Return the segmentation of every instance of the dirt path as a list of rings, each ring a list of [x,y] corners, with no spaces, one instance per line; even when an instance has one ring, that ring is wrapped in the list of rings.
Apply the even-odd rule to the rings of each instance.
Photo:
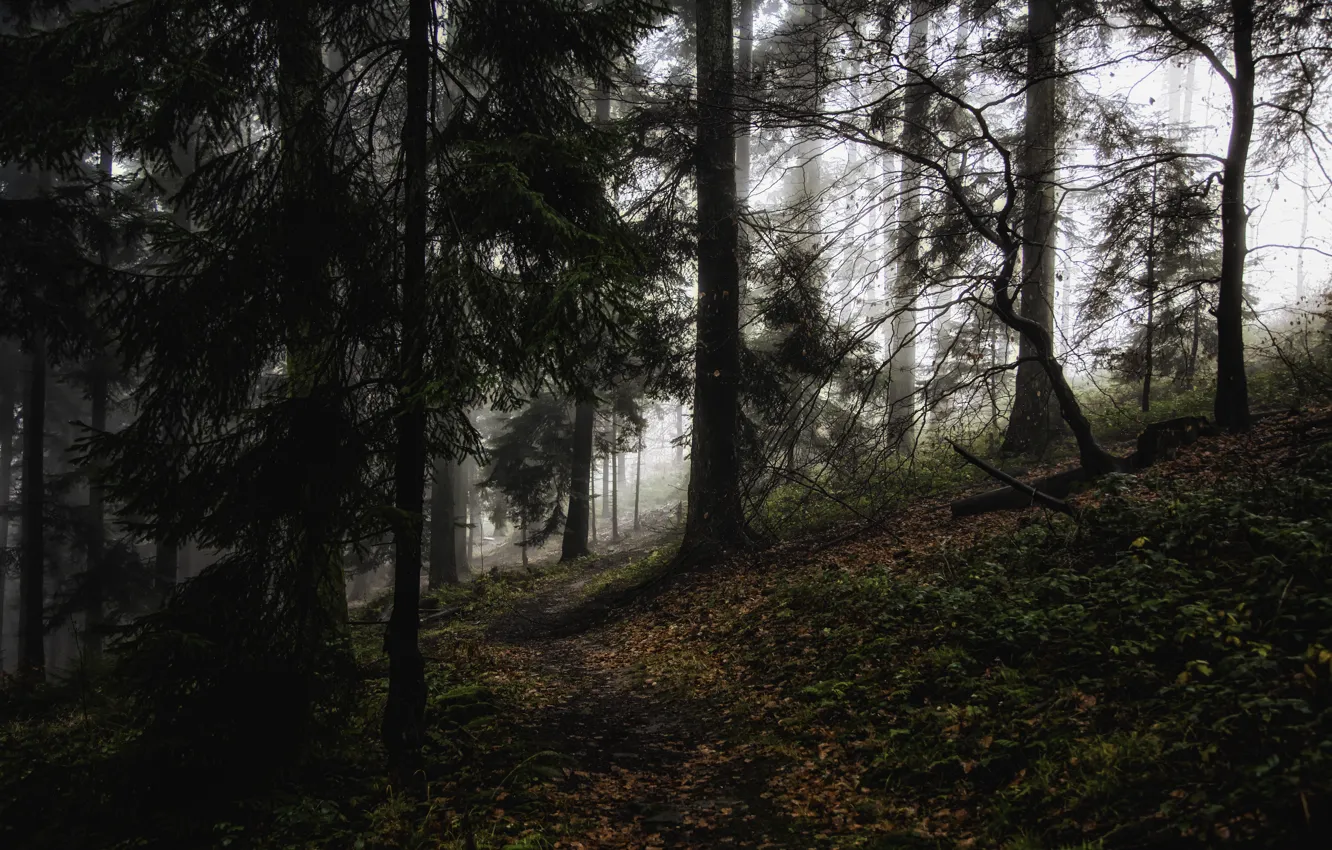
[[[536,744],[565,758],[564,777],[545,790],[551,813],[559,813],[556,848],[667,847],[804,847],[813,845],[797,838],[794,826],[773,809],[766,781],[771,766],[766,759],[748,757],[718,735],[722,725],[710,706],[661,693],[638,665],[624,663],[625,656],[604,645],[602,631],[572,637],[528,640],[518,647],[532,677],[534,702],[544,706],[523,721]]]

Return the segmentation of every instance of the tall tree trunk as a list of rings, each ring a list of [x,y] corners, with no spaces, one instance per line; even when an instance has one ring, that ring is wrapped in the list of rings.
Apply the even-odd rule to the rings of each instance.
[[[426,413],[420,397],[424,376],[427,324],[426,271],[427,247],[427,141],[429,129],[427,109],[431,74],[430,28],[433,9],[432,0],[408,0],[408,38],[404,46],[406,73],[406,112],[403,131],[405,194],[404,268],[400,305],[401,341],[398,369],[395,470],[395,507],[400,514],[394,536],[394,605],[385,634],[385,649],[389,657],[389,687],[382,727],[382,736],[392,774],[404,785],[421,764],[426,696],[424,662],[419,649],[419,608],[426,451]]]
[[[1307,293],[1305,271],[1305,248],[1308,238],[1310,205],[1310,167],[1312,144],[1305,147],[1302,159],[1302,178],[1301,185],[1302,207],[1299,245],[1301,250],[1297,251],[1296,264],[1296,304],[1298,309],[1305,309],[1304,303]]]
[[[742,210],[747,208],[751,175],[752,119],[752,86],[754,18],[754,0],[739,0],[739,16],[737,22],[738,48],[736,74],[737,97],[736,114],[736,171],[738,204]],[[752,322],[754,307],[747,269],[742,261],[740,272],[741,313],[740,324],[742,329]],[[742,225],[738,232],[740,255],[745,258],[750,238],[746,228]]]
[[[1250,422],[1243,335],[1244,267],[1247,251],[1247,211],[1245,207],[1245,181],[1254,121],[1255,61],[1253,50],[1254,10],[1252,0],[1232,0],[1234,74],[1227,80],[1231,97],[1231,129],[1224,167],[1221,204],[1222,254],[1218,300],[1216,313],[1218,333],[1217,388],[1213,412],[1218,426],[1233,432],[1248,430]]]
[[[38,328],[33,331],[29,347],[29,367],[23,418],[24,433],[20,583],[19,592],[20,602],[18,648],[18,667],[22,677],[40,680],[45,672],[44,624],[43,620],[45,596],[44,477],[44,458],[47,368],[45,330]]]
[[[609,452],[608,448],[606,456],[603,460],[602,465],[602,516],[603,520],[609,520],[611,509],[611,495],[610,472],[612,465],[611,459],[613,455]]]
[[[1144,376],[1141,397],[1141,411],[1150,412],[1151,387],[1154,364],[1154,353],[1156,269],[1157,181],[1157,172],[1154,167],[1150,211],[1148,248],[1146,260],[1147,266],[1147,316],[1145,334]]]
[[[10,518],[9,514],[16,421],[16,370],[19,359],[17,349],[7,340],[0,340],[0,555],[6,554],[9,543]],[[5,571],[0,570],[0,660],[3,656],[8,624],[6,617],[7,611],[6,586],[8,579]]]
[[[596,498],[598,494],[589,492],[588,517],[590,542],[590,546],[595,545],[597,538],[597,534],[596,519],[597,515],[596,506]],[[596,463],[595,452],[593,452],[590,465],[589,486],[596,478]]]
[[[472,563],[476,556],[476,549],[483,531],[483,525],[480,507],[480,494],[477,486],[478,468],[474,458],[469,458],[468,467],[467,505],[468,521],[468,541],[467,562],[470,573]]]
[[[641,480],[643,445],[642,435],[640,433],[638,443],[638,448],[636,453],[635,474],[633,528],[636,531],[640,530],[640,508]]]
[[[744,545],[748,540],[740,498],[738,445],[740,356],[734,122],[732,107],[733,67],[732,10],[730,0],[698,0],[696,54],[699,114],[697,136],[698,288],[693,427],[688,515],[681,553],[692,554]]]
[[[612,449],[608,466],[611,475],[610,504],[611,542],[619,542],[618,507],[618,501],[619,481],[621,477],[620,469],[622,457],[620,452],[616,449],[618,437],[617,430],[617,416],[612,412],[610,437]]]
[[[89,514],[90,534],[88,548],[88,565],[90,592],[85,624],[85,653],[89,664],[96,664],[101,658],[103,628],[105,619],[104,606],[105,540],[106,536],[104,488],[99,476],[95,471],[89,484]],[[96,434],[104,433],[107,427],[108,385],[109,366],[104,355],[97,355],[93,365],[90,391],[91,399],[91,429]]]
[[[285,232],[292,245],[285,255],[287,285],[303,310],[299,322],[286,333],[288,393],[309,415],[300,435],[314,447],[326,432],[320,407],[338,387],[339,377],[328,373],[327,340],[331,333],[330,316],[305,306],[318,304],[325,285],[327,261],[322,226],[324,214],[313,194],[314,188],[330,177],[327,165],[329,93],[324,89],[326,70],[323,42],[311,0],[288,0],[278,30],[278,101],[281,124],[281,187]],[[346,581],[342,563],[341,530],[333,526],[339,494],[323,483],[329,446],[309,451],[305,457],[306,472],[301,495],[303,519],[294,556],[303,577],[301,602],[309,612],[312,635],[320,640],[327,632],[347,636]],[[182,576],[190,576],[189,541],[182,541],[179,568]]]
[[[1025,318],[1040,325],[1054,341],[1056,195],[1053,180],[1058,157],[1057,94],[1057,14],[1055,0],[1028,0],[1027,85],[1022,177],[1023,182],[1021,312]],[[1043,450],[1053,431],[1055,409],[1050,380],[1027,334],[1020,339],[1013,412],[1005,435],[1003,451],[1018,453]]]
[[[915,309],[925,282],[921,244],[923,235],[921,193],[922,177],[920,167],[904,162],[901,203],[899,209],[899,260],[891,324],[892,346],[889,361],[889,396],[890,414],[906,446],[912,442],[905,438],[914,425],[916,401],[916,343],[917,325]],[[908,73],[901,144],[906,151],[923,155],[930,136],[928,125],[931,88],[922,80],[929,72],[928,51],[930,0],[913,0],[907,54]]]
[[[592,459],[595,407],[590,403],[578,403],[575,408],[573,436],[573,459],[568,512],[562,542],[561,561],[573,560],[589,554],[588,539],[591,513],[589,499]]]

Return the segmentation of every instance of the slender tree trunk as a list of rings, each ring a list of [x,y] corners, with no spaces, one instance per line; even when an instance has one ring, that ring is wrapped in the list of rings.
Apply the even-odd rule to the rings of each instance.
[[[431,71],[430,30],[433,7],[431,0],[408,0],[408,38],[404,46],[406,73],[406,113],[403,131],[405,190],[404,267],[401,297],[401,333],[395,463],[395,508],[401,513],[394,537],[394,606],[385,634],[385,649],[389,657],[389,687],[381,732],[391,771],[402,785],[408,782],[421,763],[426,695],[423,660],[418,644],[424,474],[427,460],[425,439],[426,413],[419,396],[424,373],[427,326],[426,269],[427,245],[427,141],[429,129],[427,110]]]
[[[912,441],[905,438],[914,425],[916,401],[916,325],[915,308],[925,283],[921,246],[923,230],[921,218],[921,172],[918,166],[904,162],[901,203],[899,209],[899,259],[891,325],[892,343],[889,360],[889,396],[890,414],[903,439],[900,445],[909,446]],[[927,123],[929,119],[930,88],[922,79],[929,71],[927,49],[930,28],[929,17],[931,6],[929,0],[916,0],[912,3],[907,58],[909,79],[905,96],[902,146],[909,152],[924,154],[930,135]]]
[[[568,510],[562,543],[561,561],[572,560],[589,555],[588,538],[591,512],[589,502],[595,409],[591,403],[578,403],[575,408],[573,439],[573,459]]]
[[[0,554],[7,553],[9,539],[13,457],[16,426],[16,411],[15,406],[17,390],[14,371],[19,360],[16,349],[6,339],[0,342]],[[2,658],[6,637],[8,633],[6,588],[7,580],[6,571],[0,569],[0,658]]]
[[[736,75],[737,95],[736,179],[738,204],[742,210],[747,208],[751,173],[752,121],[751,117],[754,14],[754,0],[739,0],[739,16],[737,22],[738,46]],[[741,224],[738,233],[740,257],[741,329],[747,327],[752,321],[754,308],[745,259],[750,239],[747,229]]]
[[[1231,0],[1234,20],[1233,49],[1235,73],[1228,82],[1231,96],[1231,129],[1223,173],[1221,207],[1222,253],[1218,299],[1216,314],[1218,333],[1217,382],[1214,413],[1217,426],[1233,432],[1248,430],[1250,423],[1243,334],[1244,268],[1247,252],[1246,236],[1248,216],[1245,206],[1245,181],[1254,121],[1255,62],[1253,50],[1254,10],[1252,0]]]
[[[698,290],[693,429],[688,519],[681,553],[689,554],[744,545],[749,541],[740,499],[738,450],[740,351],[737,247],[738,239],[734,144],[732,10],[730,0],[698,0],[696,54],[699,117],[697,141]]]
[[[612,543],[619,541],[618,509],[618,496],[620,473],[620,464],[621,456],[616,447],[618,446],[617,419],[616,414],[612,413],[610,431],[611,452],[608,464],[608,468],[610,476],[610,519],[611,539]]]
[[[528,538],[527,531],[527,521],[525,517],[521,520],[521,540],[520,545],[522,561],[522,566],[525,570],[529,568],[529,564],[527,542]]]
[[[1146,260],[1147,266],[1147,317],[1145,335],[1144,374],[1141,398],[1141,411],[1150,412],[1151,387],[1154,364],[1155,299],[1156,281],[1155,277],[1156,259],[1156,235],[1157,213],[1156,205],[1157,191],[1157,172],[1154,168],[1150,211],[1148,248]]]
[[[588,515],[589,533],[590,539],[589,546],[594,546],[597,540],[597,531],[596,520],[597,516],[596,505],[596,500],[598,493],[589,493],[588,506]],[[590,462],[589,485],[596,480],[596,461],[594,449]]]
[[[468,462],[467,510],[468,514],[468,541],[467,562],[470,575],[472,563],[476,556],[476,548],[483,529],[480,511],[480,495],[477,486],[477,465],[475,459],[471,458]]]
[[[1297,251],[1296,262],[1296,304],[1298,309],[1305,309],[1304,303],[1307,293],[1305,273],[1305,248],[1308,238],[1310,205],[1310,177],[1311,145],[1306,145],[1302,159],[1302,177],[1301,186],[1302,208],[1299,246],[1301,250]]]
[[[1028,0],[1027,88],[1023,151],[1023,187],[1021,315],[1043,327],[1053,341],[1054,328],[1056,195],[1053,180],[1058,155],[1057,98],[1057,14],[1055,0]],[[1003,447],[1006,452],[1042,451],[1051,436],[1055,411],[1050,380],[1029,338],[1025,333],[1020,340],[1014,404]]]
[[[21,675],[39,681],[44,677],[45,668],[44,625],[43,619],[45,595],[44,482],[44,448],[46,401],[46,343],[43,329],[38,328],[33,331],[29,349],[29,369],[24,410],[24,434],[22,512],[22,548],[20,558],[18,665]]]
[[[638,444],[638,449],[636,453],[635,474],[633,528],[636,531],[640,530],[640,508],[641,480],[643,445],[642,435],[640,433]]]
[[[611,495],[610,472],[612,465],[611,459],[612,457],[608,450],[607,454],[602,463],[602,514],[603,520],[609,520],[611,511]]]
[[[85,652],[89,663],[95,664],[101,659],[102,641],[101,630],[104,626],[105,516],[104,487],[95,471],[89,485],[89,512],[90,534],[88,550],[88,563],[90,590],[85,625]],[[98,355],[93,365],[91,387],[91,428],[95,434],[105,433],[107,426],[108,384],[108,366],[103,355]]]

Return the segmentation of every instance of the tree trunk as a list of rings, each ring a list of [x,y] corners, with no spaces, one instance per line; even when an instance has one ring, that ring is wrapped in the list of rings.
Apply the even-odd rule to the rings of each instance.
[[[456,519],[457,507],[455,498],[458,488],[456,480],[462,469],[450,458],[442,457],[435,460],[432,472],[430,541],[428,581],[430,590],[436,590],[446,586],[460,583],[461,573],[456,544],[457,532]]]
[[[1296,262],[1296,307],[1301,310],[1306,308],[1304,302],[1307,294],[1305,270],[1305,247],[1307,243],[1309,226],[1310,198],[1310,177],[1311,145],[1306,145],[1302,160],[1302,178],[1301,185],[1302,207],[1299,245],[1301,250],[1297,251]]]
[[[1243,335],[1244,267],[1247,251],[1246,235],[1248,216],[1245,206],[1245,180],[1254,119],[1255,61],[1253,51],[1254,12],[1252,0],[1232,0],[1234,23],[1233,46],[1235,73],[1228,82],[1231,96],[1231,129],[1223,173],[1221,206],[1222,252],[1218,301],[1216,313],[1218,333],[1217,386],[1213,414],[1218,427],[1234,432],[1248,430],[1250,422]]]
[[[618,443],[617,422],[617,415],[612,412],[610,431],[611,452],[608,467],[611,479],[610,484],[610,512],[611,542],[619,542],[618,509],[618,499],[619,481],[621,477],[621,455],[617,448]]]
[[[104,625],[105,511],[104,488],[95,470],[89,485],[89,515],[90,533],[88,549],[88,579],[90,587],[85,625],[85,653],[89,664],[95,664],[101,659],[102,641],[101,631]],[[91,387],[91,429],[98,434],[105,432],[107,427],[108,383],[108,364],[104,355],[97,355],[93,364]]]
[[[906,437],[914,425],[916,382],[916,303],[925,284],[922,253],[921,190],[922,177],[920,167],[903,162],[902,197],[899,209],[899,259],[891,324],[892,346],[889,359],[889,395],[890,415],[904,446],[912,442]],[[930,0],[914,0],[912,4],[907,58],[909,82],[905,96],[902,146],[906,151],[923,155],[930,136],[929,127],[930,88],[920,80],[929,73],[928,51]]]
[[[602,514],[603,520],[609,520],[611,509],[611,495],[610,472],[612,466],[611,459],[613,456],[608,450],[607,454],[602,463]]]
[[[46,344],[44,331],[39,327],[33,331],[29,349],[29,370],[23,417],[24,450],[23,455],[22,526],[19,599],[18,668],[22,677],[40,681],[45,673],[44,623],[43,619],[45,595],[44,580],[45,545],[44,532],[44,447],[46,403]]]
[[[453,518],[453,534],[452,538],[453,562],[456,566],[457,583],[462,583],[470,579],[470,561],[468,557],[467,543],[469,530],[468,521],[469,495],[471,478],[470,471],[474,462],[469,456],[454,469]]]
[[[684,459],[684,425],[683,404],[676,404],[676,429],[675,452],[675,461],[677,465],[683,465]]]
[[[693,428],[688,517],[681,553],[689,555],[744,545],[749,541],[740,499],[738,442],[740,358],[734,123],[732,107],[733,67],[732,10],[730,0],[698,0],[696,54],[699,114],[697,139],[698,289]]]
[[[1152,375],[1154,364],[1154,321],[1156,280],[1155,276],[1156,260],[1157,192],[1157,169],[1154,167],[1152,190],[1150,202],[1149,237],[1146,263],[1147,317],[1145,335],[1144,374],[1141,401],[1141,410],[1149,413],[1150,405]]]
[[[16,374],[14,370],[18,362],[17,352],[8,340],[0,341],[0,555],[8,554],[10,519],[9,515],[16,418]],[[7,611],[6,586],[8,580],[5,570],[0,570],[0,659],[2,659],[6,635],[6,615]]]
[[[426,696],[424,662],[419,649],[419,622],[422,522],[424,491],[426,414],[420,395],[424,372],[427,326],[426,271],[427,241],[427,139],[429,130],[427,110],[431,74],[430,30],[433,7],[431,0],[408,0],[408,38],[404,46],[406,70],[406,112],[403,131],[405,194],[404,262],[400,309],[402,338],[399,357],[396,427],[395,478],[395,507],[400,513],[394,536],[394,606],[385,634],[385,649],[389,657],[389,687],[381,732],[391,772],[400,784],[406,784],[421,764]]]
[[[480,511],[480,494],[476,486],[477,472],[477,465],[474,458],[469,458],[468,464],[467,491],[467,497],[466,501],[468,518],[467,537],[467,562],[470,575],[472,561],[476,558],[476,548],[483,529]]]
[[[738,48],[736,74],[737,97],[736,112],[736,171],[738,204],[743,211],[747,206],[751,174],[752,120],[751,116],[754,14],[754,0],[739,0],[739,16],[737,22]],[[741,261],[740,280],[740,328],[745,328],[751,323],[754,311],[753,294],[750,290],[747,270],[743,261],[748,253],[747,249],[750,239],[747,229],[741,224],[738,233]]]
[[[1057,17],[1055,0],[1028,0],[1027,88],[1023,151],[1022,281],[1020,291],[1022,316],[1042,327],[1053,342],[1054,328],[1056,192],[1052,179],[1057,166],[1058,132],[1056,112],[1057,82],[1054,78],[1057,68]],[[1013,410],[1005,436],[1003,451],[1019,453],[1043,450],[1053,431],[1052,383],[1027,334],[1020,339]]]
[[[525,570],[529,568],[529,564],[527,544],[527,522],[525,516],[521,521],[521,540],[520,545],[522,561],[522,566]]]
[[[588,506],[588,515],[589,533],[590,539],[589,546],[595,546],[597,539],[597,533],[596,520],[597,516],[596,503],[597,493],[589,493]],[[596,466],[595,451],[594,448],[590,464],[589,483],[589,488],[596,477]]]
[[[578,403],[575,409],[573,437],[573,456],[569,503],[562,543],[561,561],[569,561],[589,555],[588,538],[590,521],[589,496],[591,473],[595,408],[591,403]]]
[[[640,508],[641,480],[643,444],[642,436],[640,433],[638,444],[638,449],[636,453],[634,498],[633,527],[634,531],[640,530]]]

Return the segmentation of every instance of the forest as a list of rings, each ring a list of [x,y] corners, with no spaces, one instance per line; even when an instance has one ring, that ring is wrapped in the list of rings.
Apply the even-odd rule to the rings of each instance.
[[[1332,7],[1326,0],[0,0],[0,846],[6,850],[806,848],[1060,850],[1202,847],[1326,848],[1332,822]]]

